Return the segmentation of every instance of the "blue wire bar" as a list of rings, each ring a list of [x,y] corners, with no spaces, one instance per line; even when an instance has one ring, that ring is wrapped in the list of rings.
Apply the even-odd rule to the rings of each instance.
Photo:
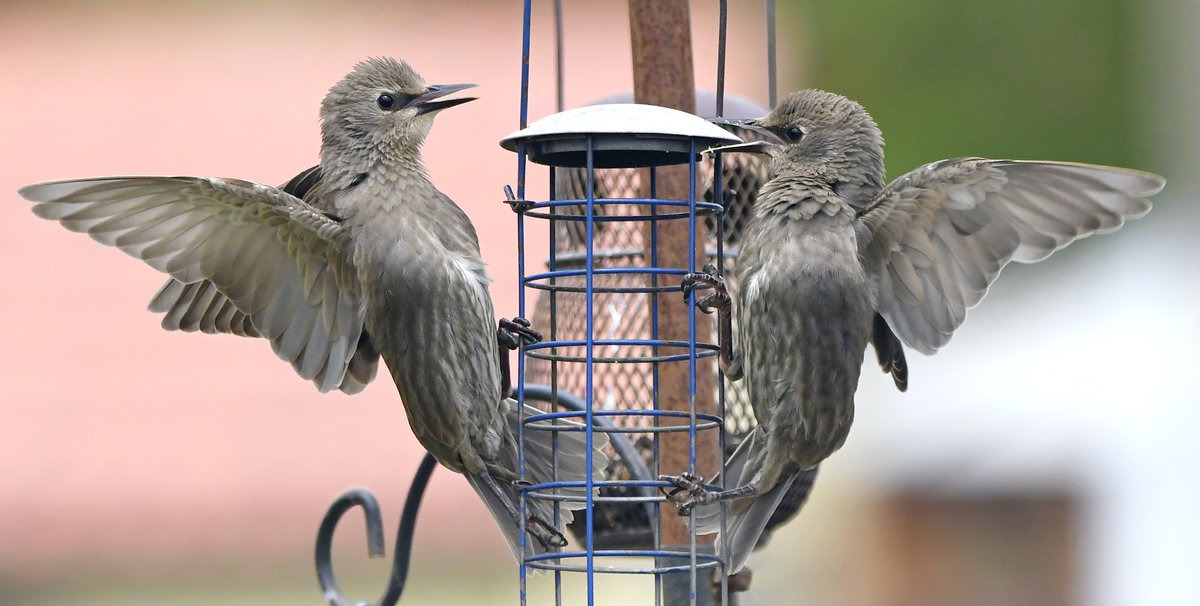
[[[519,177],[525,176],[525,160],[551,167],[550,201],[525,200],[524,180],[519,181],[518,195],[507,201],[517,214],[522,315],[526,289],[550,297],[550,326],[534,326],[547,337],[542,342],[524,347],[518,362],[518,381],[524,380],[526,359],[584,374],[583,394],[572,394],[555,386],[554,370],[549,374],[550,406],[542,413],[525,415],[519,434],[523,471],[526,439],[537,433],[585,432],[588,448],[587,469],[595,470],[591,446],[608,441],[609,468],[586,478],[560,478],[522,486],[521,509],[525,511],[529,500],[586,505],[574,518],[584,523],[578,546],[534,556],[528,546],[520,566],[521,604],[526,604],[530,571],[552,571],[556,604],[564,603],[563,574],[584,574],[585,600],[570,597],[569,603],[595,604],[596,575],[690,575],[692,587],[708,585],[712,571],[724,569],[724,562],[714,554],[697,552],[693,530],[691,546],[664,548],[656,531],[654,544],[627,549],[596,546],[596,508],[622,504],[653,508],[648,523],[655,527],[666,484],[650,473],[677,473],[684,470],[658,470],[658,438],[665,433],[688,432],[693,462],[697,432],[724,432],[722,415],[659,408],[657,369],[664,364],[688,364],[691,401],[695,402],[697,361],[718,354],[718,344],[696,336],[712,335],[709,329],[698,330],[692,301],[657,295],[679,291],[680,280],[705,262],[690,254],[687,267],[657,266],[657,227],[669,221],[685,221],[692,234],[688,244],[695,251],[695,228],[707,219],[719,221],[724,206],[718,201],[698,200],[693,186],[687,200],[656,198],[654,167],[687,164],[693,184],[702,150],[741,140],[702,118],[679,111],[650,105],[612,104],[582,107],[545,117],[501,140],[501,146],[518,153]],[[592,375],[600,365],[643,365],[650,377],[641,388],[650,391],[651,407],[620,401],[628,396],[608,390],[598,390]],[[597,191],[595,172],[597,168],[647,168],[649,195],[620,197]],[[525,221],[547,222],[551,239],[547,271],[530,273],[525,268]],[[595,248],[597,232],[617,228],[647,231],[651,242],[648,250],[625,253]],[[677,304],[688,317],[688,340],[658,338],[657,318],[666,304]],[[651,320],[637,332],[614,337],[599,329],[635,305]],[[582,194],[556,199],[555,175],[562,169],[583,170]],[[583,316],[583,332],[559,336],[555,309],[568,308]],[[581,252],[563,253],[554,242],[564,228],[577,233],[585,244]],[[516,397],[524,403],[525,392],[519,383]],[[624,461],[632,451],[638,461]]]

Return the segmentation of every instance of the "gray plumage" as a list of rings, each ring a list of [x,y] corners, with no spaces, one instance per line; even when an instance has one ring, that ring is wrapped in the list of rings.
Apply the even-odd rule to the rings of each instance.
[[[445,466],[466,475],[498,521],[515,555],[519,556],[520,529],[512,510],[517,501],[516,403],[502,396],[494,314],[476,232],[464,212],[429,181],[419,152],[436,112],[473,98],[442,99],[470,85],[429,85],[405,62],[379,57],[363,62],[331,89],[321,105],[321,162],[279,189],[242,180],[199,177],[113,177],[43,183],[22,188],[19,194],[34,202],[33,212],[137,257],[172,277],[150,303],[168,329],[268,338],[275,353],[323,391],[359,392],[374,377],[380,355],[386,361],[417,439]],[[586,474],[583,433],[560,433],[555,461],[548,432],[530,431],[525,458],[527,480],[580,479]],[[530,512],[548,523],[554,520],[554,506],[530,500]],[[539,541],[528,541],[534,554],[547,550]],[[605,457],[597,451],[592,462],[601,469]]]
[[[728,147],[768,154],[772,178],[761,189],[737,259],[739,317],[736,347],[726,356],[731,376],[743,375],[759,426],[727,463],[733,489],[718,493],[706,491],[691,477],[672,478],[689,492],[677,497],[685,509],[697,504],[697,526],[702,533],[719,530],[719,502],[731,499],[726,531],[732,572],[740,570],[786,487],[843,445],[854,417],[854,397],[867,343],[874,343],[882,367],[903,391],[908,382],[902,343],[929,355],[944,346],[1008,261],[1035,262],[1079,238],[1112,231],[1151,210],[1148,197],[1162,190],[1165,181],[1157,175],[1119,168],[1070,163],[962,158],[929,163],[884,186],[883,139],[873,120],[859,104],[832,93],[808,89],[791,95],[766,117],[747,123],[773,140]]]

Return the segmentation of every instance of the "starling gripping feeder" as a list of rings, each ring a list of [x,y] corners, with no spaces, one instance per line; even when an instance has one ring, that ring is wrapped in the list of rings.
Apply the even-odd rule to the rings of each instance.
[[[543,412],[525,414],[518,426],[522,478],[530,447],[545,449],[546,440],[525,440],[531,430],[557,437],[561,431],[585,431],[589,454],[595,431],[608,435],[608,465],[580,481],[578,475],[520,487],[520,508],[527,512],[532,501],[584,501],[569,527],[581,547],[531,556],[528,533],[521,532],[520,604],[528,603],[527,572],[541,570],[553,574],[554,603],[594,603],[597,573],[603,578],[652,579],[656,606],[735,604],[731,591],[744,589],[749,576],[726,577],[726,563],[714,553],[711,536],[698,538],[680,519],[674,506],[663,508],[660,475],[703,470],[710,475],[756,423],[741,385],[719,380],[715,325],[706,317],[698,327],[693,294],[684,302],[678,289],[684,275],[715,258],[732,287],[736,282],[731,263],[758,189],[766,178],[766,162],[747,156],[701,158],[699,151],[740,140],[696,116],[749,118],[767,114],[766,107],[723,92],[726,2],[720,1],[717,92],[694,92],[687,0],[629,0],[636,91],[602,100],[609,105],[562,112],[561,2],[554,3],[558,34],[558,113],[528,126],[531,0],[523,1],[519,128],[501,144],[517,153],[516,190],[504,189],[517,216],[519,315],[526,318],[526,293],[537,294],[533,322],[550,340],[521,348],[516,377],[517,398]],[[333,503],[318,535],[317,570],[329,604],[348,604],[334,578],[328,546],[337,520],[354,504],[364,507],[372,553],[384,551],[378,509],[370,495],[355,489]],[[404,586],[417,506],[435,462],[427,456],[415,479],[401,520],[392,575],[379,605],[395,604]],[[525,220],[549,224],[550,242],[547,272],[526,273]],[[551,166],[548,201],[530,201],[525,195],[527,160]],[[767,528],[796,512],[812,482],[796,482]],[[745,138],[756,138],[753,132],[726,123],[723,127]],[[566,588],[584,579],[586,601]],[[767,0],[769,29],[773,29],[773,0]],[[586,421],[567,426],[563,417]],[[655,106],[628,104],[635,99]]]
[[[649,504],[655,521],[662,498],[657,489],[667,484],[641,474],[667,472],[656,468],[659,436],[669,432],[686,432],[694,448],[698,432],[723,432],[722,416],[695,411],[697,361],[717,354],[717,344],[696,336],[710,331],[697,329],[696,309],[681,297],[659,297],[664,293],[679,293],[682,277],[705,263],[690,253],[687,267],[659,266],[658,229],[668,222],[687,222],[690,250],[695,250],[698,221],[721,216],[721,204],[699,200],[694,184],[687,199],[656,198],[656,166],[687,164],[691,184],[695,183],[702,150],[740,140],[702,118],[683,112],[649,105],[615,104],[579,108],[546,117],[503,139],[500,145],[519,154],[519,175],[523,177],[525,159],[552,167],[549,192],[563,191],[552,182],[561,169],[584,170],[582,197],[531,202],[518,193],[508,201],[517,213],[522,315],[526,289],[539,292],[549,300],[551,324],[537,327],[547,338],[540,343],[526,346],[518,364],[518,398],[523,400],[526,362],[548,366],[551,404],[543,413],[525,416],[518,438],[524,450],[526,433],[579,430],[579,425],[566,426],[556,420],[567,418],[582,422],[587,431],[634,435],[642,465],[625,463],[623,472],[582,480],[546,482],[524,486],[522,507],[529,499],[565,501],[558,489],[586,486],[586,504],[579,548],[524,558],[520,567],[523,605],[528,572],[535,570],[553,571],[557,603],[563,603],[562,575],[581,572],[585,577],[586,604],[594,604],[594,587],[597,574],[647,574],[655,577],[657,599],[675,603],[697,603],[697,590],[707,592],[711,572],[722,568],[718,557],[697,547],[694,533],[685,549],[665,547],[659,541],[633,549],[601,548],[595,541],[596,514],[608,505]],[[598,366],[636,363],[648,369],[649,407],[624,405],[620,394],[592,380]],[[635,222],[650,236],[643,254],[599,259],[594,244],[598,227]],[[665,410],[659,401],[658,370],[669,364],[687,365],[691,403],[689,410]],[[614,197],[596,192],[596,168],[641,169],[648,196]],[[551,238],[546,272],[526,273],[524,231],[526,221],[548,221]],[[658,324],[664,302],[679,305],[688,318],[688,340],[661,339]],[[556,235],[562,223],[582,226],[583,258],[560,264]],[[640,331],[615,337],[604,330],[608,321],[629,309],[649,309]],[[558,369],[582,376],[582,410],[556,405],[556,393],[564,393],[562,400],[575,399],[557,385]],[[555,309],[560,306],[583,311],[582,331],[561,331]],[[677,600],[680,590],[688,600]]]

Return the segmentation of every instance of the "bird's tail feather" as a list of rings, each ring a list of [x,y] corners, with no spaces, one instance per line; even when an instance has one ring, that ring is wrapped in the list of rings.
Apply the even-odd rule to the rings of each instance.
[[[743,568],[750,554],[754,550],[770,519],[798,475],[789,475],[784,477],[780,483],[764,494],[754,498],[745,509],[738,511],[731,510],[726,521],[725,533],[716,537],[716,549],[718,554],[726,557],[729,566],[730,574],[735,574]]]
[[[750,482],[758,472],[761,466],[761,457],[751,457],[752,453],[763,452],[765,448],[765,435],[761,428],[757,428],[744,437],[732,454],[726,460],[723,476],[731,478],[738,483],[726,485],[731,488]],[[721,513],[722,507],[721,502],[694,507],[695,521],[697,525],[697,532],[703,534],[716,533],[720,531]],[[710,480],[709,484],[716,485],[720,483],[722,475],[718,474]],[[763,442],[757,450],[754,445],[761,441]]]
[[[520,545],[521,534],[519,524],[510,514],[503,500],[477,476],[469,474],[464,474],[469,483],[484,503],[500,528],[511,551],[519,561],[522,552]],[[518,499],[517,489],[508,483],[498,481],[497,483],[510,503],[516,506]],[[531,553],[538,554],[545,551],[537,541],[531,538],[527,540]]]
[[[788,475],[766,493],[741,502],[735,501],[731,503],[725,521],[724,533],[721,533],[721,514],[723,503],[719,502],[695,507],[695,521],[698,533],[718,533],[716,540],[716,552],[727,559],[731,575],[742,569],[776,509],[798,476]],[[762,455],[765,451],[765,434],[759,428],[746,437],[726,462],[725,472],[728,477],[736,479],[737,484],[728,485],[731,488],[747,484],[755,478],[762,466]]]
[[[587,479],[586,451],[586,433],[579,430],[580,424],[560,419],[554,423],[574,427],[575,431],[550,431],[525,428],[524,433],[524,481],[535,484],[556,481],[582,481]],[[573,518],[572,511],[584,509],[585,488],[562,488],[541,490],[540,493],[572,498],[564,501],[526,497],[526,513],[555,526],[559,532],[565,533],[566,526]],[[487,486],[468,474],[468,480],[485,503],[501,529],[512,552],[519,561],[523,557],[520,546],[521,532],[519,524],[508,512],[503,501]],[[603,451],[608,442],[607,435],[594,432],[591,472],[593,479],[601,479],[603,471],[608,464],[608,458]],[[521,416],[516,402],[510,399],[507,417],[512,435],[516,436]],[[519,487],[501,480],[497,482],[513,507],[519,506]],[[527,537],[525,543],[529,554],[541,554],[549,551],[532,537]],[[505,461],[507,469],[517,470],[516,450],[511,453],[512,461]],[[533,407],[525,406],[525,417],[543,412]]]

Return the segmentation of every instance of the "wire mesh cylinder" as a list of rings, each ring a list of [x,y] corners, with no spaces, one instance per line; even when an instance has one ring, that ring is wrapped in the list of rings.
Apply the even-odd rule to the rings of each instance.
[[[722,204],[697,196],[698,153],[710,145],[738,140],[694,116],[660,108],[626,105],[578,114],[568,129],[561,123],[547,131],[537,123],[505,140],[535,161],[551,165],[551,200],[540,202],[513,200],[521,234],[527,221],[547,222],[552,236],[546,272],[522,273],[521,286],[539,295],[535,326],[547,337],[543,342],[526,347],[518,372],[523,381],[549,384],[553,406],[524,420],[521,439],[530,432],[561,432],[565,426],[556,420],[569,417],[610,438],[610,464],[601,477],[534,484],[523,489],[524,499],[563,500],[558,490],[566,486],[589,488],[584,515],[575,515],[580,548],[524,558],[522,583],[528,569],[586,573],[590,605],[594,575],[606,573],[693,574],[693,585],[708,583],[705,572],[720,568],[720,558],[697,549],[693,534],[691,550],[663,548],[653,530],[662,498],[657,488],[667,484],[656,481],[659,436],[668,432],[688,432],[692,447],[699,432],[723,433],[722,415],[699,412],[695,409],[697,364],[717,354],[718,347],[707,329],[697,329],[696,310],[678,295],[681,278],[705,262],[694,253],[702,224],[719,225]],[[668,364],[688,364],[692,404],[690,410],[665,410],[659,401],[658,371]],[[687,266],[662,266],[658,260],[659,229],[668,222],[687,222],[689,237]],[[657,165],[687,163],[691,188],[686,200],[656,197]],[[688,340],[663,338],[658,327],[666,292],[688,319]],[[620,191],[600,184],[597,167],[632,171],[638,181]],[[596,531],[619,529],[619,524],[605,517],[631,512],[642,522],[624,542]],[[606,236],[637,231],[643,239],[621,249]],[[686,127],[675,132],[662,120],[661,111],[684,117]],[[577,186],[563,187],[556,180],[572,178]],[[707,136],[688,131],[699,127]]]
[[[721,182],[716,182],[713,158],[705,157],[695,165],[701,200],[708,203],[721,202],[721,213],[703,213],[701,236],[707,259],[720,258],[727,285],[736,290],[737,285],[733,267],[742,230],[752,214],[755,194],[767,176],[767,159],[755,155],[739,154],[722,158]],[[594,265],[603,269],[644,265],[649,255],[648,233],[638,222],[629,220],[630,206],[597,204],[592,241]],[[653,372],[649,363],[627,360],[623,363],[601,365],[591,372],[596,391],[604,406],[643,410],[651,408]],[[612,549],[648,548],[654,544],[652,517],[646,507],[618,502],[602,502],[595,510],[595,544]],[[593,303],[604,312],[595,320],[600,333],[620,340],[647,333],[651,309],[645,299],[599,292]],[[579,339],[585,330],[582,305],[576,300],[556,299],[545,291],[539,291],[532,317],[536,326],[554,326],[558,337]],[[584,221],[561,218],[554,222],[553,264],[561,270],[582,268],[586,260],[587,240]],[[756,424],[742,384],[728,381],[724,386],[724,422],[727,450],[732,450]],[[635,168],[604,168],[593,171],[595,199],[630,199],[645,190],[646,171]],[[526,381],[550,385],[552,378],[560,389],[581,394],[586,378],[578,365],[561,365],[556,368],[545,359],[535,356],[526,362]],[[552,175],[554,198],[561,200],[587,199],[587,172],[584,167],[555,168]],[[746,98],[729,95],[724,106],[734,117],[755,117],[767,114],[766,108]],[[712,117],[715,113],[715,94],[700,90],[695,102],[701,116]],[[652,444],[647,433],[630,433],[631,440],[648,464],[652,459]],[[702,320],[697,327],[703,341],[716,342],[715,323]],[[605,475],[610,478],[624,474],[622,457],[618,454]],[[747,141],[759,137],[755,131],[735,126],[724,127]],[[624,103],[633,98],[631,92],[600,99],[596,104]],[[632,495],[625,487],[602,487],[602,496]],[[614,418],[619,425],[646,421],[631,416]],[[638,277],[625,275],[622,286],[636,289]],[[577,538],[582,538],[582,523],[578,519],[570,527]]]

